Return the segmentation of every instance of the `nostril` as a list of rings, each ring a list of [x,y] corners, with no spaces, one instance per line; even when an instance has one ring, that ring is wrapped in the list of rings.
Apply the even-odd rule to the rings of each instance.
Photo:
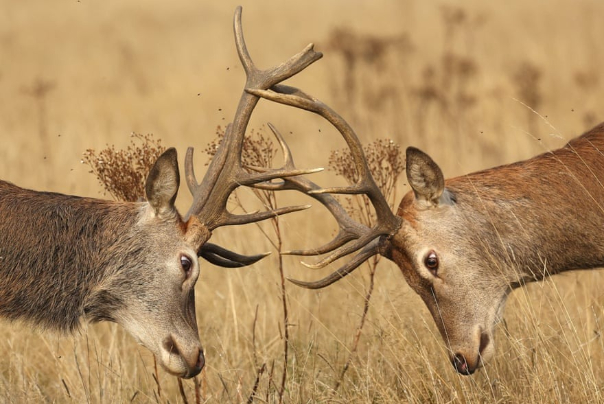
[[[199,353],[197,361],[195,365],[195,369],[197,373],[201,371],[203,368],[205,364],[205,358],[202,350],[200,350]]]
[[[480,340],[479,353],[482,354],[482,353],[487,346],[489,345],[490,341],[488,334],[482,332]]]
[[[167,352],[180,356],[180,353],[177,345],[171,335],[164,340],[163,345],[164,348]]]
[[[469,371],[468,364],[465,358],[462,354],[458,353],[456,354],[455,354],[451,361],[453,365],[457,372],[464,375],[468,375],[472,373]]]

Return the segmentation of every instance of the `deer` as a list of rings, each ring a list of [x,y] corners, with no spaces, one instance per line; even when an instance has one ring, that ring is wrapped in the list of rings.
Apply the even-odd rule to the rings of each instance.
[[[267,90],[247,90],[259,97],[319,115],[332,125],[347,142],[358,178],[355,184],[344,187],[323,188],[305,177],[297,176],[255,186],[276,190],[289,189],[304,193],[324,206],[337,221],[338,231],[332,240],[320,247],[287,251],[282,254],[302,256],[322,256],[316,263],[302,263],[311,269],[321,269],[345,257],[353,257],[324,278],[316,281],[289,280],[298,286],[310,289],[324,288],[344,278],[372,256],[380,255],[394,262],[413,291],[419,295],[428,308],[445,343],[453,368],[462,375],[470,375],[490,361],[495,354],[494,327],[502,318],[507,297],[514,289],[565,271],[604,267],[604,161],[604,122],[558,149],[541,154],[530,159],[445,180],[442,170],[427,153],[411,146],[406,149],[406,177],[411,188],[402,199],[395,213],[391,210],[371,174],[359,138],[352,128],[337,112],[321,101],[297,88],[279,84]],[[376,222],[370,227],[354,221],[334,196],[338,194],[365,195],[375,210]]]
[[[212,232],[219,227],[241,225],[305,209],[310,206],[289,206],[271,210],[236,215],[227,209],[228,196],[237,188],[320,171],[320,169],[296,169],[290,156],[280,168],[250,170],[242,164],[242,146],[249,120],[260,98],[250,91],[268,89],[300,72],[323,55],[310,45],[281,64],[265,70],[258,69],[252,62],[244,41],[239,6],[234,17],[235,44],[246,73],[245,86],[232,122],[228,127],[202,181],[197,181],[194,169],[193,147],[188,149],[185,158],[185,180],[193,199],[187,213],[182,216],[175,207],[180,181],[177,153],[174,148],[167,149],[151,168],[145,183],[146,200],[138,202],[112,201],[25,189],[5,181],[0,181],[0,316],[10,321],[22,321],[44,329],[68,333],[77,330],[83,322],[115,322],[152,352],[166,371],[181,378],[192,378],[201,372],[205,359],[198,332],[195,303],[195,286],[200,273],[200,257],[218,266],[231,268],[250,265],[265,257],[266,253],[249,256],[239,254],[209,242]],[[287,146],[283,141],[282,146],[289,153]]]

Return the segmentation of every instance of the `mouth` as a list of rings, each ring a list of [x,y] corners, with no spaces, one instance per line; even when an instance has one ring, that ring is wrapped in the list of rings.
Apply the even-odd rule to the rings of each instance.
[[[466,359],[462,354],[458,353],[456,354],[455,354],[451,361],[453,366],[458,373],[462,375],[469,375],[473,374],[476,369],[476,367],[470,367]]]

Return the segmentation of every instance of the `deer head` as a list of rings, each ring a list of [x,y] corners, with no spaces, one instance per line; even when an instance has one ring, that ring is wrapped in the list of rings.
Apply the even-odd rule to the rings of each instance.
[[[88,298],[84,309],[88,318],[94,321],[109,319],[121,325],[143,345],[153,352],[161,365],[172,374],[186,378],[194,376],[200,372],[205,362],[202,348],[199,340],[195,308],[194,288],[200,272],[198,255],[212,234],[195,216],[184,222],[174,205],[180,181],[176,150],[172,148],[162,154],[155,163],[148,176],[145,187],[147,202],[141,203],[137,220],[127,231],[128,235],[115,245],[116,262],[111,264],[112,274],[106,273],[103,280]],[[129,264],[134,268],[119,268]]]
[[[490,360],[494,353],[494,327],[502,314],[505,301],[513,285],[518,279],[516,271],[505,273],[502,258],[492,247],[500,244],[495,235],[485,229],[484,217],[476,214],[468,205],[464,205],[467,195],[445,186],[445,180],[441,170],[428,155],[413,147],[408,147],[406,155],[406,166],[407,178],[412,189],[402,200],[397,213],[403,220],[402,228],[390,238],[392,260],[398,265],[411,288],[418,293],[428,308],[449,350],[453,366],[461,374],[470,374]]]
[[[165,238],[170,234],[172,242],[158,247],[157,261],[169,255],[168,270],[179,274],[180,283],[174,283],[168,291],[159,276],[155,285],[165,291],[161,299],[150,305],[148,300],[143,300],[145,307],[121,311],[117,320],[159,357],[162,364],[171,372],[186,377],[196,375],[203,365],[203,358],[196,334],[197,330],[194,305],[194,286],[199,274],[198,255],[219,266],[236,267],[252,264],[267,255],[244,256],[207,242],[213,230],[222,226],[246,224],[305,209],[309,206],[297,206],[281,208],[276,210],[237,215],[227,211],[227,202],[231,193],[240,186],[253,186],[257,184],[268,183],[277,178],[285,178],[318,172],[318,169],[296,169],[288,159],[283,167],[274,169],[250,168],[242,167],[241,158],[244,138],[250,118],[259,99],[252,91],[270,88],[298,73],[323,55],[313,51],[312,45],[280,65],[267,70],[260,70],[253,63],[245,45],[241,22],[241,7],[237,7],[234,19],[234,28],[236,48],[246,74],[246,84],[233,120],[227,127],[224,137],[201,182],[197,181],[193,166],[193,148],[188,148],[185,160],[185,174],[188,187],[193,197],[193,202],[182,220],[174,207],[179,178],[175,151],[169,150],[161,156],[149,175],[146,188],[148,203],[144,220]],[[162,225],[167,222],[172,222],[172,230]],[[159,340],[156,333],[158,329],[163,331]],[[153,324],[153,316],[162,320]],[[181,314],[169,316],[166,311]],[[140,313],[154,313],[145,317]],[[282,142],[284,152],[288,147]],[[160,300],[164,306],[159,308]]]
[[[282,85],[276,85],[267,90],[247,90],[254,94],[269,100],[316,113],[332,124],[340,133],[350,149],[358,180],[355,185],[338,188],[323,188],[303,177],[289,177],[278,183],[254,185],[266,189],[294,189],[305,193],[325,206],[338,222],[339,232],[329,243],[313,249],[288,251],[284,254],[307,256],[326,255],[314,264],[302,263],[311,269],[320,269],[348,255],[355,254],[353,258],[325,278],[313,283],[290,279],[296,285],[311,289],[326,287],[348,275],[373,255],[379,254],[397,263],[411,286],[425,301],[449,347],[454,366],[460,373],[469,374],[493,353],[492,335],[493,325],[510,290],[508,279],[494,283],[479,269],[456,277],[440,290],[435,270],[446,256],[449,261],[454,259],[448,255],[442,257],[435,253],[439,242],[446,246],[464,243],[455,232],[443,231],[443,222],[450,223],[447,215],[455,216],[455,210],[447,209],[455,203],[455,195],[445,189],[445,182],[441,170],[427,155],[415,148],[407,148],[406,174],[413,190],[404,197],[397,215],[393,213],[371,175],[360,141],[352,128],[342,117],[321,101],[295,88]],[[374,207],[377,219],[371,228],[353,220],[332,194],[364,194]],[[463,265],[468,259],[468,254],[459,254],[463,249],[454,248],[456,261],[450,265]],[[477,279],[485,279],[485,289],[474,288]],[[478,310],[474,305],[460,304],[465,298],[478,303]],[[464,227],[463,220],[458,220],[458,227]],[[280,137],[276,129],[269,125],[275,134]],[[429,240],[435,240],[432,248]],[[481,254],[475,253],[477,260]]]

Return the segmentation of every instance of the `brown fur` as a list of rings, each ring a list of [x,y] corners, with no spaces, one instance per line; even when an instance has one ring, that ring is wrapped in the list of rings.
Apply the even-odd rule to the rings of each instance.
[[[72,331],[79,325],[81,318],[86,317],[93,321],[104,320],[113,320],[112,312],[124,305],[121,297],[114,292],[96,289],[106,277],[123,274],[125,260],[121,257],[127,257],[131,260],[140,260],[140,249],[132,231],[120,232],[117,228],[133,229],[140,208],[132,204],[118,203],[26,190],[0,180],[0,211],[4,216],[0,223],[0,315],[10,319],[25,319],[47,328]]]

